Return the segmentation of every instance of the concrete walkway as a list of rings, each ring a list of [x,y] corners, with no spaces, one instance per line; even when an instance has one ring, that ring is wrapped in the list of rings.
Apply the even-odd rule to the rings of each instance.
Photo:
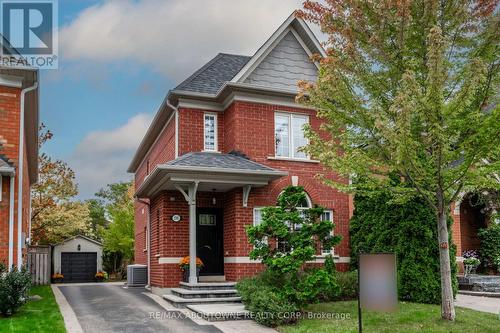
[[[136,288],[124,289],[122,285],[110,284],[68,284],[53,286],[56,291],[57,300],[64,318],[68,333],[96,333],[112,333],[117,332],[124,333],[149,332],[194,333],[218,333],[223,332],[211,323],[202,326],[178,311],[167,311],[151,298],[146,296],[143,288]]]
[[[166,311],[172,311],[176,310],[182,313],[187,317],[192,319],[196,323],[202,326],[205,325],[212,325],[214,326],[224,333],[277,333],[277,331],[271,328],[259,324],[253,320],[241,320],[219,321],[211,322],[207,321],[186,308],[179,309],[174,307],[174,306],[159,296],[151,293],[143,293],[156,302]],[[217,304],[214,304],[214,309],[217,309]]]
[[[500,316],[500,298],[474,296],[458,294],[455,302],[455,306],[467,308],[479,311],[492,313]]]

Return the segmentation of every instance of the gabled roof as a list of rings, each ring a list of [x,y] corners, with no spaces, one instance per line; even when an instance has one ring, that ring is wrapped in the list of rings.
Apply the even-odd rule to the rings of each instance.
[[[175,88],[173,90],[186,91],[213,94],[217,93],[224,84],[226,82],[231,80],[252,57],[220,53]]]
[[[252,57],[220,53],[171,91],[169,93],[168,98],[180,95],[195,95],[215,98],[227,87],[231,87],[237,85],[243,85],[254,86],[264,90],[273,90],[269,87],[249,84],[245,81],[248,77],[287,35],[292,34],[308,56],[316,53],[326,57],[326,53],[311,30],[303,19],[295,17],[295,13],[292,13],[257,51]]]
[[[309,55],[317,53],[324,57],[327,55],[320,43],[304,20],[295,16],[295,13],[292,13],[271,36],[257,51],[239,72],[232,78],[231,82],[235,83],[238,82],[243,82],[248,76],[272,50],[290,30],[295,34],[297,34],[299,41],[304,43],[302,45]]]
[[[75,235],[60,242],[52,245],[54,246],[61,245],[67,242],[77,238],[81,238],[85,240],[96,244],[100,246],[102,246],[102,243],[98,241],[82,235]]]
[[[263,61],[284,38],[291,33],[300,45],[309,56],[317,53],[325,57],[327,55],[319,42],[303,19],[295,17],[295,13],[292,13],[257,51],[252,57],[220,53],[197,71],[168,93],[158,111],[134,156],[127,172],[135,172],[154,143],[156,138],[174,110],[172,106],[177,104],[180,97],[190,98],[220,103],[234,91],[243,91],[260,94],[266,94],[270,96],[284,96],[293,99],[298,91],[280,87],[280,84],[266,85],[259,84],[257,80],[246,80]],[[283,64],[286,68],[289,64]]]

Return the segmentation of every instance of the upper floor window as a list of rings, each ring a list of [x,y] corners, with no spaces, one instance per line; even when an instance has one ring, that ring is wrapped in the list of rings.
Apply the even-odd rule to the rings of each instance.
[[[275,154],[279,157],[300,158],[304,159],[308,157],[304,152],[298,150],[308,144],[308,140],[305,138],[303,129],[304,125],[309,124],[309,118],[307,115],[303,115],[288,113],[275,113]]]
[[[204,116],[204,150],[209,151],[217,151],[217,114],[205,113]]]

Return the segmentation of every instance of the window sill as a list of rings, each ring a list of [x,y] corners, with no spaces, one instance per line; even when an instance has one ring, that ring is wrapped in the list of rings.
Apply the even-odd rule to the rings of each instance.
[[[295,162],[315,163],[317,164],[320,163],[318,160],[314,160],[301,158],[299,158],[283,157],[279,156],[268,156],[267,159],[270,160],[286,161]]]
[[[214,153],[221,154],[221,151],[215,150],[204,150],[206,149],[202,150],[201,152],[208,153]]]
[[[320,259],[324,259],[329,255],[331,254],[320,254],[322,255],[317,255],[314,257]],[[333,259],[339,259],[340,257],[340,256],[336,254],[332,254],[331,253]]]
[[[146,247],[144,250],[143,248],[143,252],[147,252],[148,251]]]
[[[155,257],[157,257],[157,258],[161,256],[160,254],[156,254]]]

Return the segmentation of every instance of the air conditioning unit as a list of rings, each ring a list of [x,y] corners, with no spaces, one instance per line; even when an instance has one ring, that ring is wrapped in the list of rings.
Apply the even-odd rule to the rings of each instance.
[[[146,285],[148,281],[148,269],[147,265],[135,264],[131,265],[127,265],[127,286],[132,287],[146,286]]]

